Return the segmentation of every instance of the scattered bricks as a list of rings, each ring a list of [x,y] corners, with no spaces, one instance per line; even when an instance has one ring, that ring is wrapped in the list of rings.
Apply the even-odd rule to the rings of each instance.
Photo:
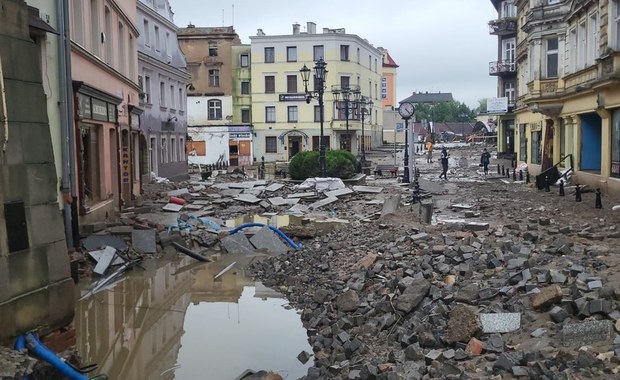
[[[535,309],[541,309],[551,305],[561,300],[563,296],[561,286],[554,284],[541,289],[539,293],[532,295],[531,300],[532,307]]]
[[[562,323],[569,315],[567,311],[563,308],[559,306],[554,306],[549,313],[550,316],[552,320],[556,323]]]
[[[483,350],[483,342],[475,338],[471,338],[466,347],[465,352],[470,355],[473,356],[480,356]]]
[[[567,281],[567,276],[556,270],[550,270],[549,273],[551,281],[551,283],[563,284]]]
[[[517,365],[522,361],[524,356],[522,352],[516,351],[518,352],[506,352],[501,354],[498,359],[493,365],[493,371],[510,371],[513,367]]]
[[[427,364],[430,364],[431,362],[436,360],[440,358],[442,354],[442,351],[434,349],[433,349],[426,354],[425,357]]]
[[[594,280],[596,281],[592,281],[588,282],[588,289],[590,290],[599,289],[603,286],[601,281],[599,280]]]
[[[589,311],[591,315],[594,314],[608,314],[611,312],[612,306],[610,302],[611,301],[600,299],[596,299],[589,302]]]
[[[516,377],[528,377],[529,375],[528,368],[523,366],[514,366],[511,368],[512,374]]]
[[[565,346],[582,346],[600,342],[611,341],[612,335],[612,325],[611,321],[605,320],[597,320],[593,321],[587,321],[580,323],[563,325],[562,334],[562,344]]]
[[[297,358],[302,364],[306,364],[309,359],[311,355],[307,352],[304,350],[305,351],[301,351],[298,355]]]
[[[492,334],[484,344],[484,347],[486,351],[490,352],[499,353],[503,353],[504,351],[504,342],[502,336],[499,334]]]
[[[546,329],[542,328],[538,328],[529,335],[535,338],[539,338],[543,336],[547,331]]]

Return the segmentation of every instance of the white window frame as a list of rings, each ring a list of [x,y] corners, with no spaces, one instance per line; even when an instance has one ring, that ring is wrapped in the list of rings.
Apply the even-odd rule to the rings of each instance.
[[[162,79],[160,82],[160,107],[166,107],[166,88],[165,83]]]
[[[588,15],[588,21],[587,53],[587,57],[586,61],[588,66],[595,64],[596,60],[598,57],[598,39],[599,33],[598,29],[599,27],[598,16],[598,12],[593,12]]]
[[[177,150],[176,139],[175,137],[171,137],[171,141],[170,146],[171,146],[170,153],[171,158],[170,162],[175,162],[178,160],[177,155]]]
[[[577,26],[577,62],[576,66],[577,70],[583,70],[586,66],[586,56],[587,46],[586,48],[587,40],[587,26],[585,18],[580,20]]]
[[[557,36],[552,38],[548,38],[543,40],[545,48],[544,70],[544,78],[546,79],[557,78],[559,75],[559,66],[560,62],[559,57],[559,40]],[[555,55],[556,57],[556,71],[555,75],[551,76],[549,74],[549,57]],[[550,40],[555,40],[558,45],[558,48],[550,50],[548,46]]]
[[[222,120],[222,116],[223,112],[222,107],[222,101],[219,99],[211,99],[207,101],[208,109],[208,120]]]
[[[508,98],[508,104],[510,105],[514,105],[515,101],[515,82],[511,81],[506,81],[508,82],[504,82],[504,96]]]
[[[609,35],[610,40],[609,45],[616,51],[620,51],[620,0],[612,0],[610,4],[609,20],[609,24],[611,29]]]
[[[154,31],[155,45],[155,49],[158,53],[160,50],[160,31],[159,26],[155,25],[154,26]]]

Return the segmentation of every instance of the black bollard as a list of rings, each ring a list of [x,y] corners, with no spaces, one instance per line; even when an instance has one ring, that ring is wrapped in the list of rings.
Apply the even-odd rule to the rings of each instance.
[[[600,209],[604,208],[603,207],[602,205],[601,192],[600,188],[597,188],[596,192],[595,207],[595,208]]]
[[[523,171],[524,170],[520,170],[519,173],[519,181],[523,181],[524,180]]]
[[[506,169],[505,175],[506,173],[506,178],[510,179],[510,170],[508,169]]]
[[[530,182],[530,177],[529,170],[527,170],[526,173],[526,183],[529,184]]]
[[[504,176],[505,176],[505,167],[506,166],[502,165],[501,170],[501,175]]]
[[[550,187],[549,180],[548,176],[545,176],[545,192],[550,192]]]
[[[500,164],[497,164],[497,174],[500,174],[501,173],[500,168]]]
[[[580,202],[582,201],[581,192],[581,188],[579,184],[576,185],[575,194],[575,198],[576,202]]]
[[[559,196],[565,196],[564,184],[564,180],[562,180],[560,181],[559,190]]]
[[[516,169],[517,168],[513,169],[513,176],[512,180],[515,181],[516,181]]]

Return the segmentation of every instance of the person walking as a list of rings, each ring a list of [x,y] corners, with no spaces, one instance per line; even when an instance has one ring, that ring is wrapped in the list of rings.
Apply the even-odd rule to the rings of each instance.
[[[483,166],[484,176],[488,175],[490,160],[490,154],[487,150],[485,147],[481,156],[481,166]]]
[[[429,140],[426,144],[427,154],[427,163],[432,163],[432,156],[433,146],[432,141]]]
[[[442,172],[439,177],[441,179],[443,176],[443,179],[447,180],[448,162],[449,155],[447,151],[446,147],[442,147],[440,158],[442,167]]]

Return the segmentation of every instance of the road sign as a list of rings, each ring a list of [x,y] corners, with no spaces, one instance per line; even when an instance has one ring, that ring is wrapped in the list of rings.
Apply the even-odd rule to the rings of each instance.
[[[396,123],[396,126],[395,131],[398,132],[403,132],[404,130],[404,123]]]

